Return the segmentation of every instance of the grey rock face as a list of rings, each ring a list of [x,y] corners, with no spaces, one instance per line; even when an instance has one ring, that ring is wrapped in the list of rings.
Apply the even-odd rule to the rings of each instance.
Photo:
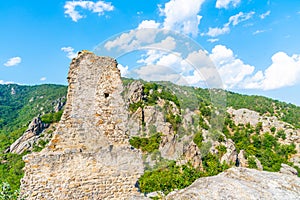
[[[38,138],[38,137],[43,130],[49,127],[49,125],[42,122],[40,118],[39,117],[35,117],[31,122],[28,127],[28,128],[23,135],[12,144],[7,151],[13,153],[14,153],[20,154],[28,150],[32,149],[33,145],[36,141]]]
[[[288,165],[282,163],[281,165],[280,172],[281,173],[291,175],[296,175],[297,177],[298,173],[296,169]]]
[[[226,162],[228,164],[235,163],[236,161],[237,153],[234,142],[230,139],[227,139],[225,143],[224,144],[225,148],[226,146],[226,152],[222,157],[220,161],[221,163]]]
[[[201,154],[199,149],[197,145],[192,141],[187,147],[184,153],[184,157],[186,162],[188,161],[192,164],[194,168],[198,169],[202,169],[202,165]],[[183,164],[185,164],[184,162]]]
[[[54,112],[58,112],[63,109],[63,108],[65,104],[65,97],[64,97],[57,99],[54,103],[54,107],[53,108]]]
[[[136,103],[142,100],[143,96],[143,84],[139,81],[134,81],[128,86],[127,90],[128,89],[125,95],[125,100],[129,103]]]
[[[243,200],[273,199],[280,200],[285,199],[294,200],[298,200],[300,196],[300,179],[295,176],[286,175],[284,174],[267,172],[244,168],[238,167],[240,168],[232,168],[216,176],[197,179],[193,184],[186,188],[178,191],[173,192],[167,195],[166,199],[169,200],[173,199],[188,200],[198,199],[205,200],[220,200],[218,199],[234,200],[245,199]]]
[[[56,131],[48,146],[40,152],[27,155],[23,158],[26,164],[24,169],[25,173],[24,177],[21,182],[21,197],[26,197],[26,199],[128,199],[133,196],[140,196],[136,184],[144,169],[140,151],[131,149],[128,140],[128,112],[124,100],[121,95],[123,88],[119,70],[117,68],[117,63],[114,59],[106,57],[99,57],[89,52],[83,52],[78,54],[77,58],[72,60],[68,77],[69,84],[66,104],[63,115]]]
[[[245,151],[243,150],[241,150],[238,155],[238,166],[243,167],[248,167],[248,162],[245,156]]]

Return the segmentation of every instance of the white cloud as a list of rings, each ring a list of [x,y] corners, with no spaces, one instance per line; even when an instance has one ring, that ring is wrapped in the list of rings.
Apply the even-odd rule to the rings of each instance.
[[[278,52],[272,56],[272,64],[263,72],[259,71],[252,77],[251,77],[245,81],[244,87],[250,89],[256,89],[271,90],[294,85],[300,82],[300,55],[289,56],[284,52]]]
[[[168,31],[164,32],[166,30],[156,29],[161,25],[153,20],[144,20],[139,24],[137,29],[124,33],[117,37],[112,40],[110,40],[104,44],[104,48],[109,51],[113,51],[114,47],[118,51],[129,51],[136,50],[140,48],[144,48],[163,49],[170,51],[172,51],[176,46],[176,40],[172,37],[168,36]],[[163,38],[158,38],[159,43],[155,41],[158,33],[162,33],[167,37]]]
[[[14,84],[16,83],[12,81],[8,81],[0,80],[0,84]]]
[[[255,69],[252,65],[244,64],[242,60],[239,59],[234,55],[232,50],[227,48],[226,46],[220,45],[216,45],[212,50],[210,57],[215,64],[222,79],[224,84],[225,88],[229,89],[238,87],[239,85],[244,79],[247,75],[251,75]]]
[[[256,30],[257,31],[253,32],[253,36],[254,35],[262,33],[267,31],[265,30]]]
[[[42,77],[41,76],[40,81],[44,81],[48,78],[45,77]]]
[[[148,66],[143,66],[140,68],[133,71],[137,74],[138,74],[138,77],[144,80],[149,81],[160,81],[162,80],[167,81],[176,82],[176,80],[180,79],[180,74],[176,73],[173,68],[174,67],[168,66],[150,65],[146,65]]]
[[[118,47],[122,50],[128,50],[128,51],[135,48],[139,46],[138,42],[137,41],[133,41],[135,40],[136,30],[131,30],[130,32],[121,34],[121,35],[113,40],[108,40],[110,41],[106,42],[104,46],[105,48],[106,49],[110,51],[112,49]]]
[[[138,77],[139,78],[147,80],[159,80],[170,81],[177,84],[184,85],[189,85],[204,86],[203,82],[209,80],[207,79],[212,79],[217,72],[216,70],[212,70],[211,67],[213,66],[206,52],[202,50],[196,51],[190,53],[184,58],[181,54],[177,53],[171,53],[163,52],[156,50],[149,50],[137,63],[144,64],[141,68],[134,70]],[[213,84],[210,81],[209,84]]]
[[[240,0],[217,0],[216,3],[216,8],[223,8],[227,9],[231,4],[234,8],[235,7],[240,3]]]
[[[141,56],[143,57],[136,62],[142,64],[147,65],[152,65],[160,58],[164,55],[166,54],[157,50],[151,49],[146,52],[146,53]]]
[[[119,62],[117,66],[120,71],[122,77],[127,77],[127,76],[129,73],[129,68],[130,67],[126,66],[125,67],[121,64]]]
[[[225,34],[230,32],[230,25],[235,26],[242,22],[250,19],[256,13],[252,11],[253,12],[246,13],[240,12],[237,14],[230,17],[227,23],[224,24],[222,28],[217,28],[219,27],[213,28],[209,27],[209,31],[205,34],[212,37],[214,37]]]
[[[262,20],[263,19],[268,16],[270,15],[271,11],[270,10],[264,13],[259,16]]]
[[[180,74],[178,71],[180,70],[181,66],[182,59],[180,54],[176,54],[168,53],[157,50],[149,50],[141,57],[143,58],[139,60],[136,62],[143,65],[138,69],[134,70],[138,77],[142,79],[150,81],[159,80],[170,81],[175,82],[180,78]]]
[[[19,57],[12,57],[14,58],[10,58],[6,63],[5,61],[4,66],[9,67],[15,66],[21,63],[22,59]]]
[[[225,34],[230,32],[230,30],[229,26],[226,25],[222,28],[213,28],[209,27],[209,31],[205,34],[212,37],[214,37]]]
[[[229,18],[229,22],[228,23],[233,25],[234,26],[238,25],[239,23],[247,20],[251,18],[251,17],[256,13],[252,11],[248,13],[239,12],[238,14],[234,15]]]
[[[165,49],[169,51],[171,51],[175,49],[176,47],[176,42],[174,38],[170,36],[167,37],[163,40],[158,43],[155,43],[148,46],[148,48],[159,49]]]
[[[217,38],[211,38],[206,41],[213,43],[219,41],[219,39]]]
[[[234,55],[233,51],[225,46],[221,45],[216,45],[209,56],[214,63],[223,81],[223,83],[226,89],[254,89],[271,90],[294,85],[300,83],[300,55],[296,55],[289,56],[284,52],[278,52],[272,56],[272,64],[263,71],[257,71],[255,74],[255,67],[245,63]]]
[[[80,7],[81,9],[85,9],[93,12],[94,13],[98,13],[99,16],[104,14],[105,11],[112,11],[114,8],[111,4],[103,1],[96,1],[98,2],[79,0],[81,1],[66,1],[65,6],[64,4],[65,11],[64,13],[70,17],[75,22],[76,22],[80,19],[84,18],[84,16],[79,13],[76,9],[76,7]]]
[[[61,49],[62,51],[67,53],[67,57],[70,59],[72,59],[76,57],[78,52],[74,52],[74,48],[70,47],[62,47]]]
[[[109,51],[113,49],[114,48],[118,48],[119,51],[129,51],[138,49],[141,45],[150,44],[155,42],[156,35],[159,30],[158,29],[160,25],[160,23],[158,23],[153,20],[144,20],[138,25],[137,29],[124,33],[114,39],[109,41],[105,43],[104,48]]]
[[[158,23],[153,20],[144,20],[138,25],[138,29],[148,28],[152,28],[154,29],[159,28],[160,24],[161,23]]]
[[[202,17],[202,16],[198,15],[199,13],[204,0],[188,0],[190,1],[182,0],[171,0],[165,4],[163,8],[161,6],[160,9],[160,14],[165,17],[163,25],[164,28],[169,30],[178,31],[185,34],[190,34],[194,36],[198,35],[198,26]]]

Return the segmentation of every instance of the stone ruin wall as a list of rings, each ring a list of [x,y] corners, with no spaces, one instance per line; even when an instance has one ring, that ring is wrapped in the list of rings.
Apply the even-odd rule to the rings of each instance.
[[[99,57],[89,52],[84,51],[79,53],[78,57],[72,60],[68,76],[69,87],[66,106],[57,130],[48,146],[39,153],[33,153],[24,157],[25,165],[25,175],[21,182],[21,198],[30,199],[126,199],[139,194],[136,184],[138,179],[143,172],[143,164],[140,152],[130,148],[127,134],[128,112],[121,94],[123,91],[123,87],[116,61],[108,57]]]

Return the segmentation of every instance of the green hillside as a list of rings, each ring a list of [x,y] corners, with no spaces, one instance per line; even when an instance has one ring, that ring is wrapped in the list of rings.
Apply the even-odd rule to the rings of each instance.
[[[224,91],[225,96],[221,96],[225,98],[226,107],[232,107],[235,109],[246,108],[257,112],[261,114],[261,115],[266,114],[270,116],[275,116],[279,119],[292,125],[296,128],[300,128],[300,107],[290,103],[287,103],[269,98],[263,96],[251,95],[245,95],[232,92],[228,91]],[[175,92],[175,94],[178,98],[180,102],[183,109],[187,108],[194,109],[198,108],[199,104],[211,104],[211,98],[210,91],[207,89],[198,88],[183,86],[179,86],[169,82],[159,82],[159,84],[163,85]]]
[[[164,114],[165,120],[171,124],[175,134],[178,134],[179,139],[186,135],[192,135],[192,139],[201,152],[207,151],[201,159],[203,166],[202,171],[194,168],[188,163],[179,167],[174,160],[160,160],[158,165],[152,168],[149,166],[139,181],[142,192],[150,192],[158,190],[168,193],[173,190],[186,187],[199,177],[218,174],[234,164],[230,165],[219,162],[227,147],[221,145],[217,147],[219,154],[206,153],[212,145],[204,141],[201,130],[209,130],[210,125],[216,117],[217,104],[212,104],[211,97],[211,91],[207,89],[183,86],[179,86],[169,82],[149,82],[141,81],[143,85],[143,100],[129,105],[129,112],[134,113],[139,107],[152,106],[158,106],[159,99],[163,99],[166,103],[161,109]],[[13,84],[8,85],[0,85],[0,188],[8,187],[5,182],[10,184],[11,189],[7,189],[13,197],[14,190],[18,188],[20,179],[23,175],[22,169],[24,165],[21,157],[27,153],[20,155],[9,153],[4,153],[5,149],[23,134],[33,117],[41,115],[44,121],[50,123],[59,119],[61,113],[52,113],[58,100],[66,96],[67,86],[51,85],[24,86]],[[278,142],[279,138],[285,138],[285,133],[276,129],[271,133],[259,133],[259,127],[253,127],[248,124],[240,125],[235,125],[228,114],[224,116],[224,124],[222,133],[213,130],[210,134],[219,142],[223,142],[224,138],[231,139],[235,144],[237,151],[244,150],[249,160],[249,167],[256,168],[253,158],[258,158],[263,165],[263,169],[269,171],[278,171],[281,163],[291,164],[288,161],[289,156],[295,153],[295,145],[283,145]],[[226,94],[220,102],[227,102],[225,107],[231,107],[235,109],[246,108],[267,116],[275,116],[279,119],[292,125],[296,128],[300,128],[300,107],[261,96],[249,96],[226,91],[218,92]],[[143,150],[144,157],[148,154],[154,157],[159,154],[158,148],[162,139],[161,133],[157,133],[154,126],[150,137],[131,137],[130,142],[133,147]],[[197,131],[191,132],[181,126],[184,113],[196,110],[198,114],[194,120],[193,127],[200,127]],[[123,83],[127,88],[134,80],[123,78]],[[172,110],[174,106],[179,109],[179,113],[174,114]],[[144,127],[145,122],[141,122]]]
[[[3,153],[11,144],[23,134],[31,120],[35,117],[46,113],[53,112],[54,107],[60,98],[65,97],[67,90],[67,86],[55,85],[49,85],[25,86],[13,84],[6,85],[0,85],[0,188],[8,188],[6,190],[11,192],[13,197],[13,191],[19,187],[20,183],[20,179],[23,175],[22,167],[25,167],[21,157],[27,153],[21,155],[9,153]],[[5,185],[7,181],[10,185]],[[65,102],[65,99],[61,100]]]

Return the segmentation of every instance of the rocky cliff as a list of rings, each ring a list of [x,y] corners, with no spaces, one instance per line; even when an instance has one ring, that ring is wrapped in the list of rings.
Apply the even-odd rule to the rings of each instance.
[[[113,59],[106,57],[99,57],[91,53],[85,51],[80,53],[77,58],[72,60],[68,76],[69,85],[68,90],[67,101],[62,118],[54,135],[47,147],[38,153],[33,153],[28,155],[23,158],[25,162],[25,175],[21,182],[21,197],[28,199],[128,199],[133,196],[138,194],[137,181],[143,172],[143,165],[140,152],[131,148],[128,141],[128,129],[127,125],[128,117],[128,113],[123,99],[121,95],[123,88],[119,70],[117,68],[117,62]]]
[[[38,143],[40,134],[47,128],[49,127],[49,124],[46,124],[41,121],[40,117],[35,117],[31,122],[28,127],[28,128],[23,135],[12,144],[6,151],[7,152],[15,153],[20,154],[28,150],[32,150],[34,145],[34,144]]]

